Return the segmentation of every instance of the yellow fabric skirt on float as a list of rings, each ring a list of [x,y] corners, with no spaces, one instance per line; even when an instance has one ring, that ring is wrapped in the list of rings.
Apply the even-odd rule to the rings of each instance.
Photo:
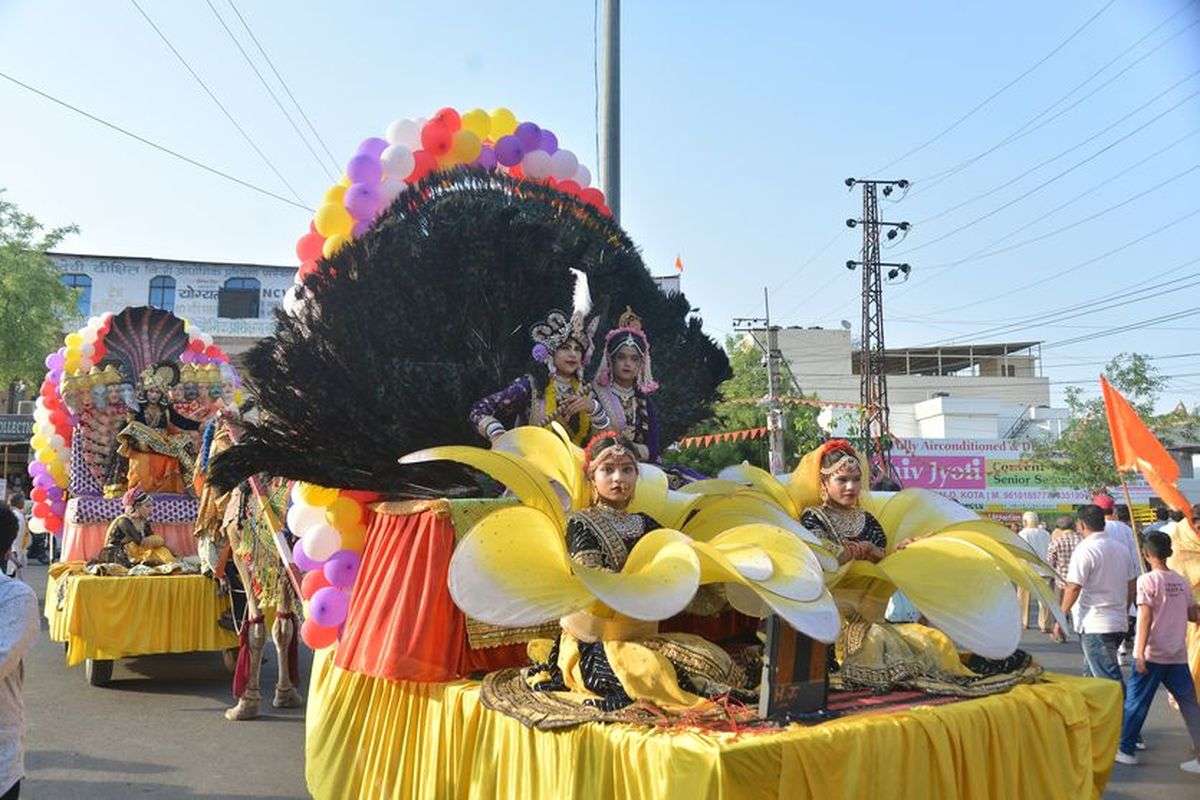
[[[328,649],[315,655],[307,715],[306,773],[309,790],[320,800],[339,798],[510,798],[522,800],[589,798],[732,800],[744,798],[959,798],[963,800],[1010,798],[1099,798],[1110,773],[1121,721],[1121,687],[1112,681],[1048,675],[1045,683],[1018,686],[1004,694],[942,705],[851,716],[810,727],[792,726],[776,734],[752,735],[667,731],[622,724],[586,724],[560,731],[539,732],[480,705],[478,682],[413,683],[376,678],[336,668]]]
[[[67,664],[74,667],[89,658],[110,660],[139,655],[223,650],[238,647],[237,636],[217,625],[218,618],[229,606],[228,596],[217,596],[215,581],[199,575],[170,575],[103,577],[87,575],[63,575],[48,579],[44,612],[48,622],[51,641],[67,643]]]

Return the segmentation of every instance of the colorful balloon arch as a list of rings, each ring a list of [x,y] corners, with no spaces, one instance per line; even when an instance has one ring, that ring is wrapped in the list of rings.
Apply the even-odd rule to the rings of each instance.
[[[315,269],[318,258],[331,256],[344,244],[365,232],[403,189],[439,169],[462,165],[472,165],[551,185],[611,215],[602,192],[591,186],[592,175],[571,151],[560,147],[554,132],[531,121],[519,122],[510,109],[458,111],[446,106],[429,118],[396,120],[388,126],[384,137],[365,138],[348,162],[343,177],[326,192],[308,230],[295,245],[302,278]]]
[[[33,487],[30,493],[33,506],[30,527],[36,533],[48,532],[62,536],[71,468],[82,468],[81,464],[72,464],[72,446],[83,412],[76,400],[80,392],[99,385],[111,386],[114,391],[121,385],[128,385],[130,393],[138,375],[126,375],[117,371],[114,359],[109,358],[108,337],[116,314],[107,312],[90,318],[84,326],[64,336],[64,345],[45,358],[46,373],[35,404],[33,433],[29,443],[34,456],[28,468]],[[180,321],[188,343],[178,342],[183,351],[172,358],[196,373],[214,371],[213,380],[239,388],[241,381],[225,352],[213,342],[212,337],[184,319]],[[124,397],[120,402],[129,408],[133,397]],[[232,399],[240,403],[240,388]]]

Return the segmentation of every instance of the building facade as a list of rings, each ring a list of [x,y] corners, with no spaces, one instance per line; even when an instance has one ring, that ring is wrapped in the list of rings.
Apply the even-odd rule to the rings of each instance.
[[[232,355],[244,352],[256,341],[271,334],[274,329],[274,313],[294,279],[296,271],[294,266],[191,261],[138,257],[49,253],[64,284],[78,291],[77,317],[68,320],[65,328],[72,329],[81,326],[88,317],[106,312],[116,313],[126,307],[146,305],[167,310],[190,321],[212,336],[217,344]]]

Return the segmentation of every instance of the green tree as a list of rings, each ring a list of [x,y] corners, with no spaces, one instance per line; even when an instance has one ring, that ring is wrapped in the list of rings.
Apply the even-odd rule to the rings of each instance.
[[[728,337],[725,343],[733,376],[721,384],[718,390],[720,398],[714,407],[714,414],[688,431],[688,436],[747,429],[766,426],[766,410],[758,401],[767,394],[767,374],[762,362],[763,353],[751,340]],[[665,452],[663,459],[665,463],[689,467],[714,477],[721,468],[744,461],[766,469],[768,465],[767,439],[758,439],[714,444],[708,447],[693,447]],[[817,423],[818,407],[804,405],[787,405],[784,442],[788,466],[794,466],[800,456],[820,443],[823,434]],[[788,388],[793,386],[791,375],[785,362],[781,393],[789,394]]]
[[[1085,398],[1082,387],[1068,386],[1065,392],[1065,403],[1070,415],[1061,437],[1055,441],[1043,441],[1036,445],[1035,456],[1053,463],[1055,476],[1062,485],[1077,489],[1096,490],[1118,484],[1121,478],[1115,469],[1110,435],[1102,397]],[[1122,393],[1152,429],[1157,426],[1152,411],[1165,385],[1165,380],[1146,356],[1135,353],[1120,353],[1109,362],[1104,371],[1110,383]]]
[[[62,335],[62,320],[74,310],[75,294],[61,283],[58,271],[46,254],[66,236],[79,230],[73,225],[46,230],[33,216],[22,212],[16,205],[5,200],[0,188],[0,385],[11,388],[20,381],[31,387],[37,385],[43,375],[45,355],[57,347]]]

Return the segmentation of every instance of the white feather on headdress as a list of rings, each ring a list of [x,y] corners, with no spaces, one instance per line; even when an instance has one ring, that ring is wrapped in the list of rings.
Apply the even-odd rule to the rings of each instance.
[[[573,316],[577,316],[581,320],[589,314],[592,308],[592,301],[587,274],[580,270],[572,268],[570,270],[575,276],[575,281],[573,295]]]

